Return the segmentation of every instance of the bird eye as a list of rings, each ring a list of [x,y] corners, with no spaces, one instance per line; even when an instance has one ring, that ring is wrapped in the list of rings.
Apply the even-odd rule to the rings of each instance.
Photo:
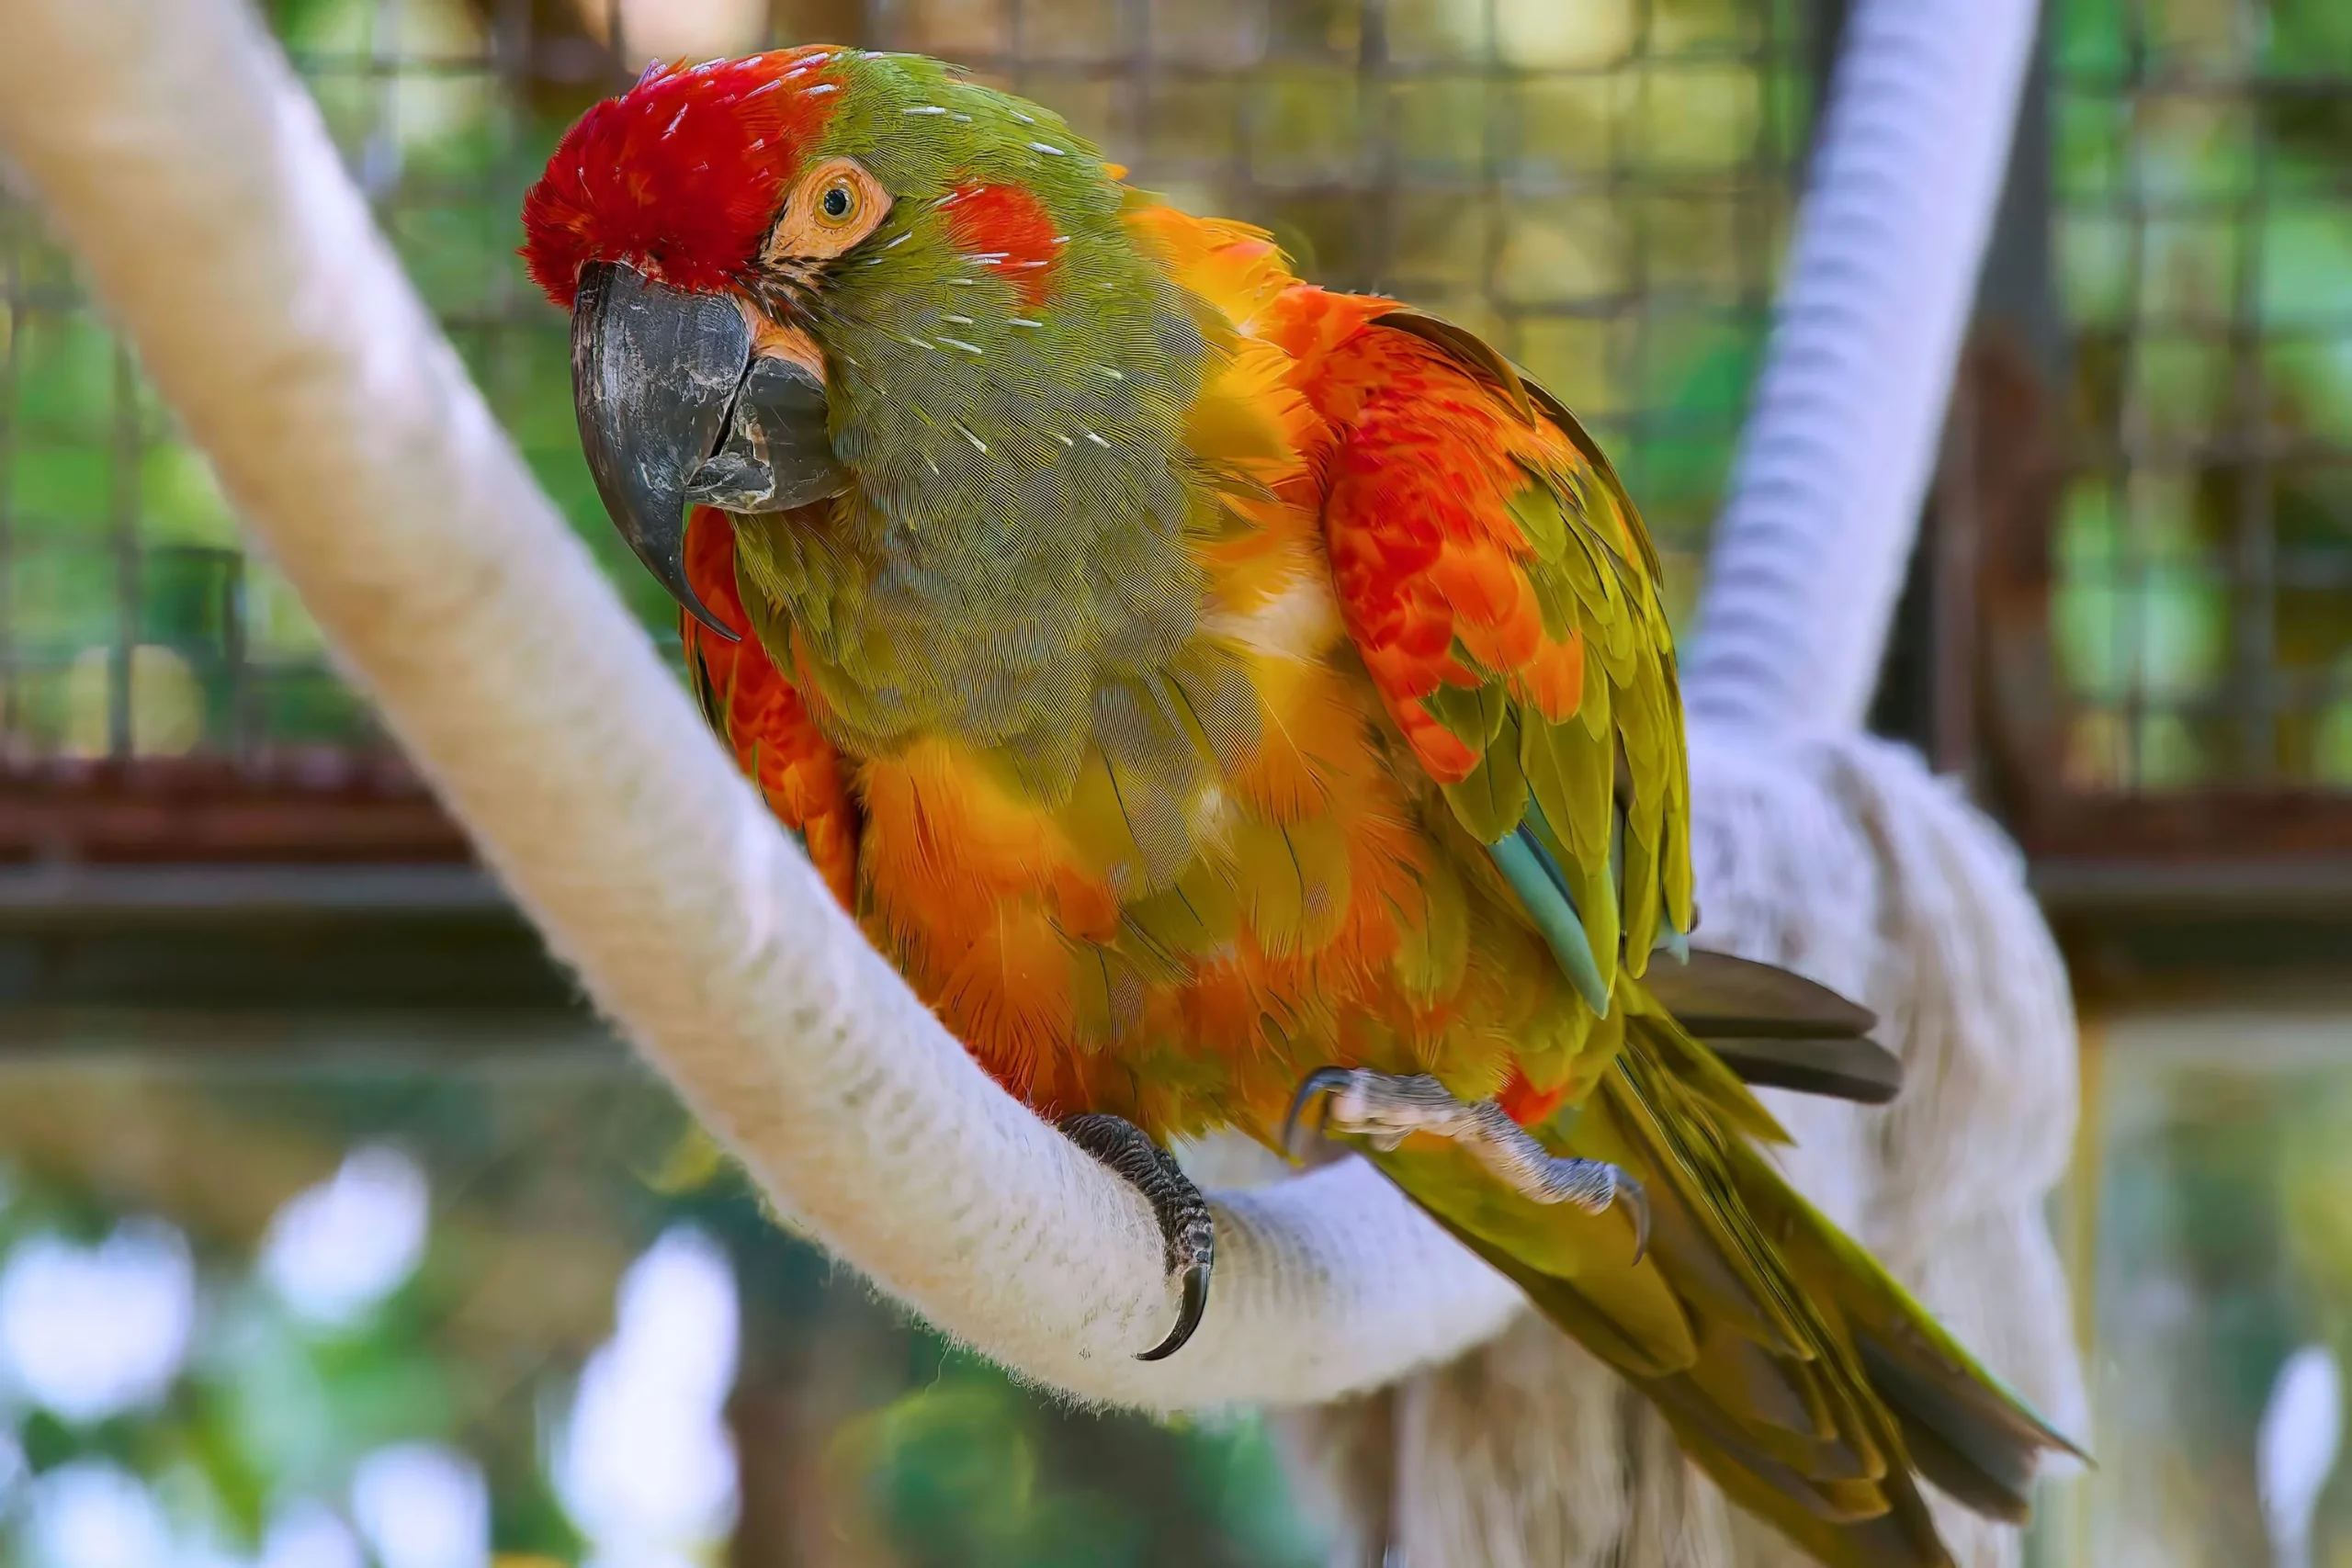
[[[854,158],[835,155],[802,172],[781,204],[781,211],[762,247],[762,257],[773,265],[830,261],[862,242],[887,218],[893,205],[888,191]]]

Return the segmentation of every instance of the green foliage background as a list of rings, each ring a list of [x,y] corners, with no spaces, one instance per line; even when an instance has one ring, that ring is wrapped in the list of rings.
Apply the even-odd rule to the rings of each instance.
[[[2070,491],[2054,548],[2059,584],[2052,629],[2062,672],[2078,704],[2066,761],[2077,785],[2169,793],[2249,783],[2326,790],[2352,789],[2352,474],[2343,457],[2352,429],[2352,321],[2344,303],[2352,260],[2352,14],[2327,0],[2067,1],[2055,10],[2057,258],[2063,304],[2074,333],[2074,418],[2083,473]]]

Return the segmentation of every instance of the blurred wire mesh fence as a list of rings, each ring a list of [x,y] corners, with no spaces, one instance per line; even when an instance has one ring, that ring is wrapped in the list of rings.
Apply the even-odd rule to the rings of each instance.
[[[273,0],[268,11],[415,278],[541,478],[660,634],[667,611],[600,523],[571,428],[562,321],[529,290],[513,259],[517,200],[563,123],[647,59],[824,38],[939,53],[1057,107],[1143,182],[1185,205],[1265,223],[1320,281],[1396,293],[1487,333],[1588,415],[1618,457],[1666,549],[1674,607],[1685,609],[1760,347],[1810,110],[1825,0]],[[2352,791],[2352,352],[2334,295],[2352,256],[2344,145],[2352,123],[2352,23],[2325,0],[2052,0],[2056,301],[2070,331],[2073,479],[2048,530],[2051,744],[2034,762],[2051,787],[2094,799]],[[243,550],[230,509],[22,204],[0,202],[0,752],[17,785],[130,761],[198,795],[243,791],[344,803],[301,834],[254,833],[253,853],[458,853],[454,838],[385,803],[413,793],[279,577]],[[71,813],[2,837],[80,853]]]
[[[2352,792],[2352,325],[2345,308],[2352,269],[2352,10],[2330,0],[2062,0],[2053,30],[2055,224],[2061,297],[2072,328],[2077,467],[2053,532],[2052,629],[2063,692],[2073,703],[2060,764],[2071,790],[2106,795]]]
[[[564,321],[531,291],[514,259],[518,199],[567,120],[653,55],[707,54],[823,37],[938,53],[1055,106],[1147,184],[1190,206],[1265,223],[1320,281],[1398,293],[1488,333],[1589,416],[1617,455],[1667,547],[1678,604],[1685,604],[1761,341],[1811,92],[1797,0],[272,0],[267,12],[414,277],[532,466],[659,631],[667,609],[602,524],[572,430]],[[408,788],[284,581],[246,551],[201,456],[179,438],[29,209],[10,202],[0,220],[0,749],[18,779],[139,759],[148,775],[198,780],[196,790],[277,786],[379,795]],[[430,835],[409,824],[379,847],[416,853]]]

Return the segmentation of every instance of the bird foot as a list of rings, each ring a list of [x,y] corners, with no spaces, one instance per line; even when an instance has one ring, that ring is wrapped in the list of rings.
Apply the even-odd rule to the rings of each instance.
[[[1170,1156],[1132,1122],[1107,1113],[1080,1113],[1063,1118],[1057,1125],[1066,1138],[1136,1188],[1148,1203],[1162,1233],[1168,1271],[1180,1280],[1182,1299],[1177,1323],[1159,1344],[1136,1356],[1138,1360],[1156,1361],[1172,1355],[1190,1339],[1204,1315],[1214,1263],[1215,1225],[1204,1197]]]
[[[1283,1126],[1283,1147],[1291,1149],[1296,1125],[1311,1103],[1323,1101],[1323,1126],[1328,1132],[1363,1138],[1378,1150],[1392,1150],[1412,1133],[1428,1133],[1459,1144],[1526,1201],[1545,1204],[1567,1202],[1589,1213],[1604,1213],[1621,1198],[1629,1205],[1635,1226],[1635,1264],[1646,1253],[1650,1215],[1644,1187],[1623,1168],[1600,1160],[1555,1156],[1491,1100],[1465,1104],[1429,1075],[1392,1076],[1359,1069],[1322,1068],[1307,1076],[1295,1095]]]

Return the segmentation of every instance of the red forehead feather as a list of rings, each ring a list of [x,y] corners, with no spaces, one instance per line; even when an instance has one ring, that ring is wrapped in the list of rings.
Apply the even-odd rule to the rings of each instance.
[[[783,188],[831,113],[839,88],[824,67],[840,51],[818,46],[696,65],[655,65],[628,92],[595,105],[564,135],[544,175],[524,198],[524,255],[532,280],[560,305],[570,308],[580,265],[592,260],[626,260],[678,288],[721,289],[749,266],[774,219]]]

